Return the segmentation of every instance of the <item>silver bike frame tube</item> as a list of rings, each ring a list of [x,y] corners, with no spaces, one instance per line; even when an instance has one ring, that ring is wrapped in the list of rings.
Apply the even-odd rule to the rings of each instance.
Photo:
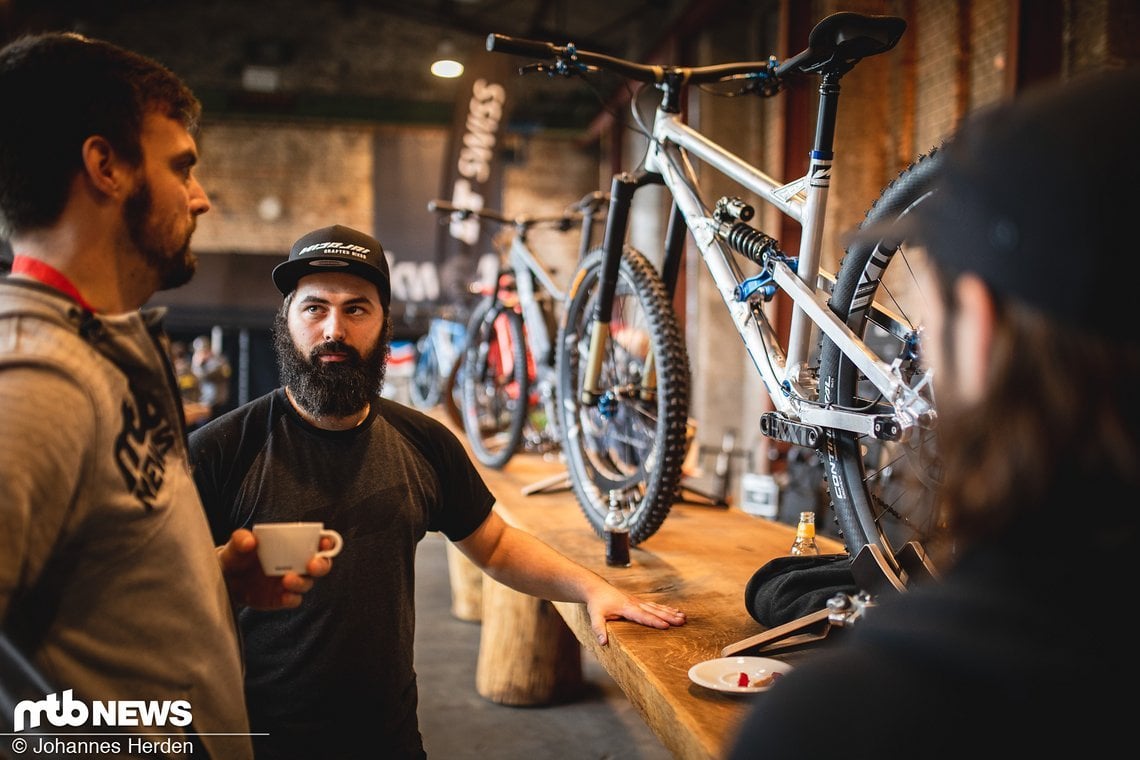
[[[511,242],[509,256],[513,260],[512,265],[517,271],[524,267],[533,273],[540,283],[555,300],[560,302],[566,300],[566,293],[559,288],[541,263],[529,248],[517,235]]]
[[[654,140],[650,142],[650,154],[647,158],[647,170],[656,171],[654,157],[655,143],[670,142],[683,147],[725,175],[757,194],[795,220],[802,223],[804,212],[803,200],[796,194],[789,194],[785,188],[802,189],[803,180],[784,186],[771,177],[709,139],[681,121],[679,116],[658,110],[654,125]]]
[[[896,370],[882,362],[828,307],[825,299],[815,288],[826,191],[814,197],[809,185],[806,203],[799,192],[789,195],[787,189],[802,187],[802,181],[783,186],[681,122],[678,116],[658,110],[646,159],[647,169],[661,174],[696,241],[707,268],[778,411],[806,422],[873,436],[873,418],[869,415],[845,412],[801,403],[795,394],[789,394],[783,385],[785,379],[795,384],[799,378],[786,376],[800,369],[793,356],[786,357],[781,367],[772,364],[781,357],[770,353],[764,341],[779,346],[769,329],[747,329],[748,323],[756,318],[749,303],[736,300],[735,293],[739,281],[728,261],[733,254],[714,236],[715,222],[708,217],[699,196],[684,175],[675,146],[680,146],[804,225],[805,246],[815,251],[815,262],[808,261],[810,273],[794,272],[783,262],[773,262],[772,271],[776,283],[794,301],[793,315],[801,315],[799,325],[793,317],[793,330],[790,345],[809,339],[811,326],[815,323],[895,407],[899,423],[908,430],[933,407],[903,381]]]
[[[703,259],[775,407],[780,412],[793,416],[799,414],[789,395],[782,387],[784,362],[773,364],[760,330],[767,330],[767,323],[757,319],[750,304],[736,299],[735,292],[738,280],[730,263],[731,253],[715,235],[715,225],[707,216],[697,193],[686,179],[678,157],[667,152],[666,143],[659,139],[650,140],[645,163],[647,169],[661,175],[697,244]],[[666,127],[673,126],[691,133],[692,153],[704,159],[706,148],[715,158],[715,166],[747,186],[745,179],[755,181],[766,190],[764,197],[789,214],[794,207],[798,216],[799,206],[795,201],[777,194],[778,184],[767,175],[749,168],[741,159],[719,148],[672,117],[658,112],[657,134],[678,143],[684,138],[680,132],[675,135]],[[776,336],[768,331],[767,340],[777,346]],[[747,324],[754,320],[761,329],[746,329]]]
[[[534,279],[538,279],[541,284],[553,293],[559,293],[544,270],[517,235],[510,241],[509,258],[515,273],[515,285],[519,297],[527,340],[530,344],[532,355],[540,362],[545,362],[551,351],[553,342],[548,332],[545,318],[535,293]]]
[[[797,268],[795,275],[811,290],[819,273],[824,224],[830,179],[831,161],[813,155],[809,166],[807,196],[801,221],[802,229]],[[810,352],[811,324],[797,300],[792,311],[785,374],[787,379],[797,383],[801,378]]]

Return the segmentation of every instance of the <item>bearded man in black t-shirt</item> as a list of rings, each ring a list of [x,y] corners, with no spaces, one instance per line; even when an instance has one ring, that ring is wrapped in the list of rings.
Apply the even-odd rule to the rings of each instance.
[[[246,659],[246,690],[253,733],[257,758],[421,758],[425,755],[416,717],[417,691],[414,668],[414,550],[427,531],[439,531],[496,581],[549,600],[586,603],[597,641],[607,643],[605,620],[621,618],[659,629],[684,624],[685,616],[676,609],[630,596],[521,530],[508,526],[492,508],[495,500],[453,433],[432,418],[380,396],[389,347],[391,287],[384,251],[374,238],[343,226],[318,229],[297,240],[287,261],[274,268],[273,280],[285,297],[273,330],[283,386],[209,423],[190,437],[196,479],[215,537],[220,541],[235,528],[261,522],[318,521],[343,534],[344,546],[327,578],[309,593],[300,609],[269,614],[247,609],[238,613]]]

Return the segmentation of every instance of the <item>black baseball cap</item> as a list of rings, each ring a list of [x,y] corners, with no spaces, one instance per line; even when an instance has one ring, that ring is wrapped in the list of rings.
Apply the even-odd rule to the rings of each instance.
[[[1099,71],[1028,89],[1011,101],[975,113],[949,142],[929,200],[919,204],[896,231],[905,239],[922,244],[944,272],[953,277],[969,271],[976,274],[999,296],[1016,300],[1053,319],[1094,335],[1136,341],[1133,310],[1137,249],[1133,220],[1140,212],[1140,149],[1140,67]]]
[[[377,287],[382,305],[387,311],[391,300],[391,284],[388,264],[381,244],[371,236],[340,224],[311,231],[297,240],[293,245],[287,261],[276,266],[272,272],[272,278],[277,288],[284,294],[292,292],[301,278],[310,274],[341,271],[359,276],[374,283]]]

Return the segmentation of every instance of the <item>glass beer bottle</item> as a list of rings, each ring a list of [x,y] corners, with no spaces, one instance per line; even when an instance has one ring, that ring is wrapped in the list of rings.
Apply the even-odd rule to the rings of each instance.
[[[818,555],[820,551],[816,543],[815,532],[815,513],[810,511],[802,511],[800,515],[796,535],[789,553],[794,556],[811,555]]]
[[[614,567],[627,567],[631,566],[630,551],[630,539],[626,513],[624,507],[621,491],[616,489],[609,492],[609,509],[604,521],[604,534],[606,565]]]

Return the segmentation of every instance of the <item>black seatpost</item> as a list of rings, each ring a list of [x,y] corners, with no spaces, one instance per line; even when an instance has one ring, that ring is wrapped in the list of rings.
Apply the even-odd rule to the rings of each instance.
[[[825,73],[822,77],[820,85],[820,99],[818,107],[816,129],[813,150],[813,158],[817,158],[829,160],[833,159],[833,144],[836,127],[840,89],[839,81],[842,75],[838,73]]]

